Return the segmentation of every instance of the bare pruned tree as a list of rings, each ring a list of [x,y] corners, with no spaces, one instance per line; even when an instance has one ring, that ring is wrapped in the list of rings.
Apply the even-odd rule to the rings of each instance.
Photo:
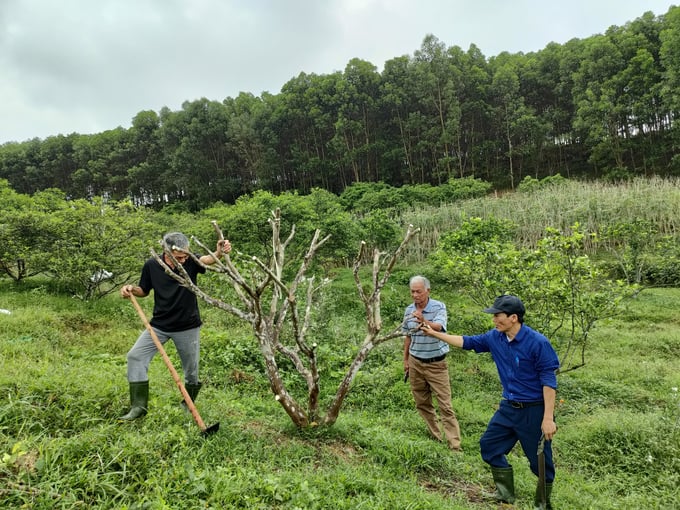
[[[366,244],[362,241],[353,266],[353,274],[359,296],[365,308],[366,334],[336,391],[333,399],[324,415],[319,409],[320,377],[316,353],[317,343],[309,343],[308,336],[317,291],[327,282],[315,282],[315,277],[306,275],[318,250],[331,236],[321,238],[320,231],[316,230],[300,265],[290,281],[284,281],[285,250],[295,235],[295,225],[283,243],[280,236],[281,217],[278,208],[268,220],[272,229],[272,242],[273,254],[268,264],[253,256],[254,267],[245,278],[226,253],[216,264],[205,267],[224,276],[235,290],[241,305],[231,304],[208,294],[192,282],[183,267],[170,255],[180,274],[173,271],[153,249],[152,254],[169,275],[206,302],[249,323],[257,340],[264,359],[266,371],[274,396],[298,428],[320,425],[330,426],[337,420],[344,400],[348,393],[352,382],[372,349],[388,340],[402,336],[400,324],[388,333],[382,333],[383,325],[380,312],[381,292],[405,246],[419,230],[410,225],[399,247],[391,255],[374,249],[372,255],[372,276],[370,285],[364,286],[359,274],[362,263],[368,256]],[[287,390],[276,357],[281,355],[289,360],[307,384],[307,406],[300,405]],[[225,237],[214,220],[212,224],[220,241]],[[286,345],[283,340],[284,329],[292,332]],[[199,239],[191,238],[205,250],[210,251]],[[187,252],[199,264],[199,260],[193,253]]]

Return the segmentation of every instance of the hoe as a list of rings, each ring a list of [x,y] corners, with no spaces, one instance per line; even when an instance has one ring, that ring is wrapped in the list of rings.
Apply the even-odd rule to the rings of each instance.
[[[151,326],[144,313],[137,301],[134,295],[130,295],[129,298],[143,322],[147,330],[151,336],[167,367],[180,391],[189,410],[200,429],[203,437],[209,436],[219,430],[219,422],[209,427],[206,426],[174,367],[157,335]]]

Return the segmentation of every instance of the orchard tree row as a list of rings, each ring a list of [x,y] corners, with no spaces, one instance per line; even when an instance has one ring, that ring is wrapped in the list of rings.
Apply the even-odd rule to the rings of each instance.
[[[455,180],[436,188],[426,185],[391,187],[382,183],[360,183],[349,187],[340,197],[317,187],[305,196],[291,191],[277,194],[262,190],[240,197],[234,205],[217,204],[196,214],[172,210],[156,211],[132,204],[130,200],[116,201],[100,197],[72,199],[59,189],[40,190],[31,195],[15,192],[6,180],[0,180],[0,276],[19,281],[37,275],[47,278],[58,290],[87,299],[111,292],[124,282],[137,277],[141,261],[150,255],[149,248],[161,249],[157,243],[167,231],[180,230],[212,244],[215,235],[210,226],[212,220],[218,221],[238,252],[266,260],[272,256],[271,230],[266,227],[273,210],[284,210],[281,227],[285,233],[295,229],[296,234],[286,254],[293,261],[304,253],[308,241],[317,228],[330,237],[316,255],[317,267],[326,269],[351,264],[362,241],[385,250],[396,248],[404,236],[397,209],[422,201],[424,195],[446,202],[485,195],[489,191],[490,183],[469,179]],[[193,248],[200,252],[200,245],[193,244]]]
[[[527,175],[537,179],[552,175],[621,178],[639,175],[678,175],[680,160],[675,155],[680,136],[676,120],[680,99],[680,8],[674,7],[659,17],[649,12],[621,27],[613,25],[606,33],[561,44],[552,43],[538,52],[512,54],[505,52],[487,59],[474,44],[466,51],[456,46],[449,47],[432,35],[426,36],[419,50],[387,61],[381,73],[371,62],[353,58],[343,70],[325,76],[303,73],[287,82],[278,94],[263,93],[260,98],[248,92],[219,101],[204,99],[183,103],[181,110],[140,111],[130,125],[91,135],[71,134],[6,144],[0,147],[0,174],[16,192],[28,194],[55,187],[71,198],[105,197],[160,208],[169,205],[194,212],[220,201],[231,204],[242,195],[261,189],[275,194],[293,190],[305,195],[317,187],[339,195],[352,183],[385,183],[392,186],[445,184],[452,178],[480,178],[498,188],[515,188]]]

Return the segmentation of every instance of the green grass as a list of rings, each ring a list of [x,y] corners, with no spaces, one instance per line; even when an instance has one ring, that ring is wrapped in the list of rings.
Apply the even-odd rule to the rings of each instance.
[[[488,357],[458,351],[449,356],[454,405],[462,427],[464,454],[456,455],[428,438],[401,373],[401,339],[375,349],[357,378],[335,426],[297,431],[272,395],[262,371],[256,343],[247,329],[215,309],[205,309],[201,369],[205,385],[196,403],[207,426],[220,422],[220,432],[204,440],[191,416],[181,410],[179,393],[159,356],[152,361],[150,412],[145,418],[126,424],[116,420],[128,407],[125,355],[142,327],[131,304],[113,295],[90,303],[51,294],[39,287],[18,287],[0,281],[0,306],[13,312],[0,318],[0,503],[3,508],[60,509],[98,508],[157,509],[485,509],[498,508],[481,500],[480,491],[491,486],[489,470],[479,456],[478,440],[501,394],[494,366]],[[557,474],[553,497],[557,509],[671,509],[680,499],[680,317],[680,289],[647,289],[629,302],[626,314],[599,325],[592,333],[586,367],[560,375],[558,431],[554,444]],[[352,314],[334,316],[326,321],[321,339],[333,370],[341,368],[342,355],[362,331]],[[520,450],[509,455],[516,470],[517,509],[531,508],[535,480]],[[479,313],[451,290],[433,288],[433,296],[447,301],[453,325]],[[398,287],[385,296],[389,303],[408,302],[407,290]],[[330,394],[336,387],[324,379],[321,388]],[[148,313],[152,300],[139,300]],[[173,346],[167,352],[179,368]]]

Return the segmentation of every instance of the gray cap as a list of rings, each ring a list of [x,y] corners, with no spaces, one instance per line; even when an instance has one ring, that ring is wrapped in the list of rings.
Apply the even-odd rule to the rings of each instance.
[[[508,315],[517,314],[519,317],[523,317],[525,313],[525,308],[522,302],[518,297],[511,295],[503,295],[496,298],[492,306],[484,309],[483,312],[493,314],[503,312]]]
[[[164,235],[163,240],[163,245],[165,250],[169,251],[173,251],[178,249],[183,250],[187,250],[189,247],[189,239],[183,233],[179,232],[171,232]]]

